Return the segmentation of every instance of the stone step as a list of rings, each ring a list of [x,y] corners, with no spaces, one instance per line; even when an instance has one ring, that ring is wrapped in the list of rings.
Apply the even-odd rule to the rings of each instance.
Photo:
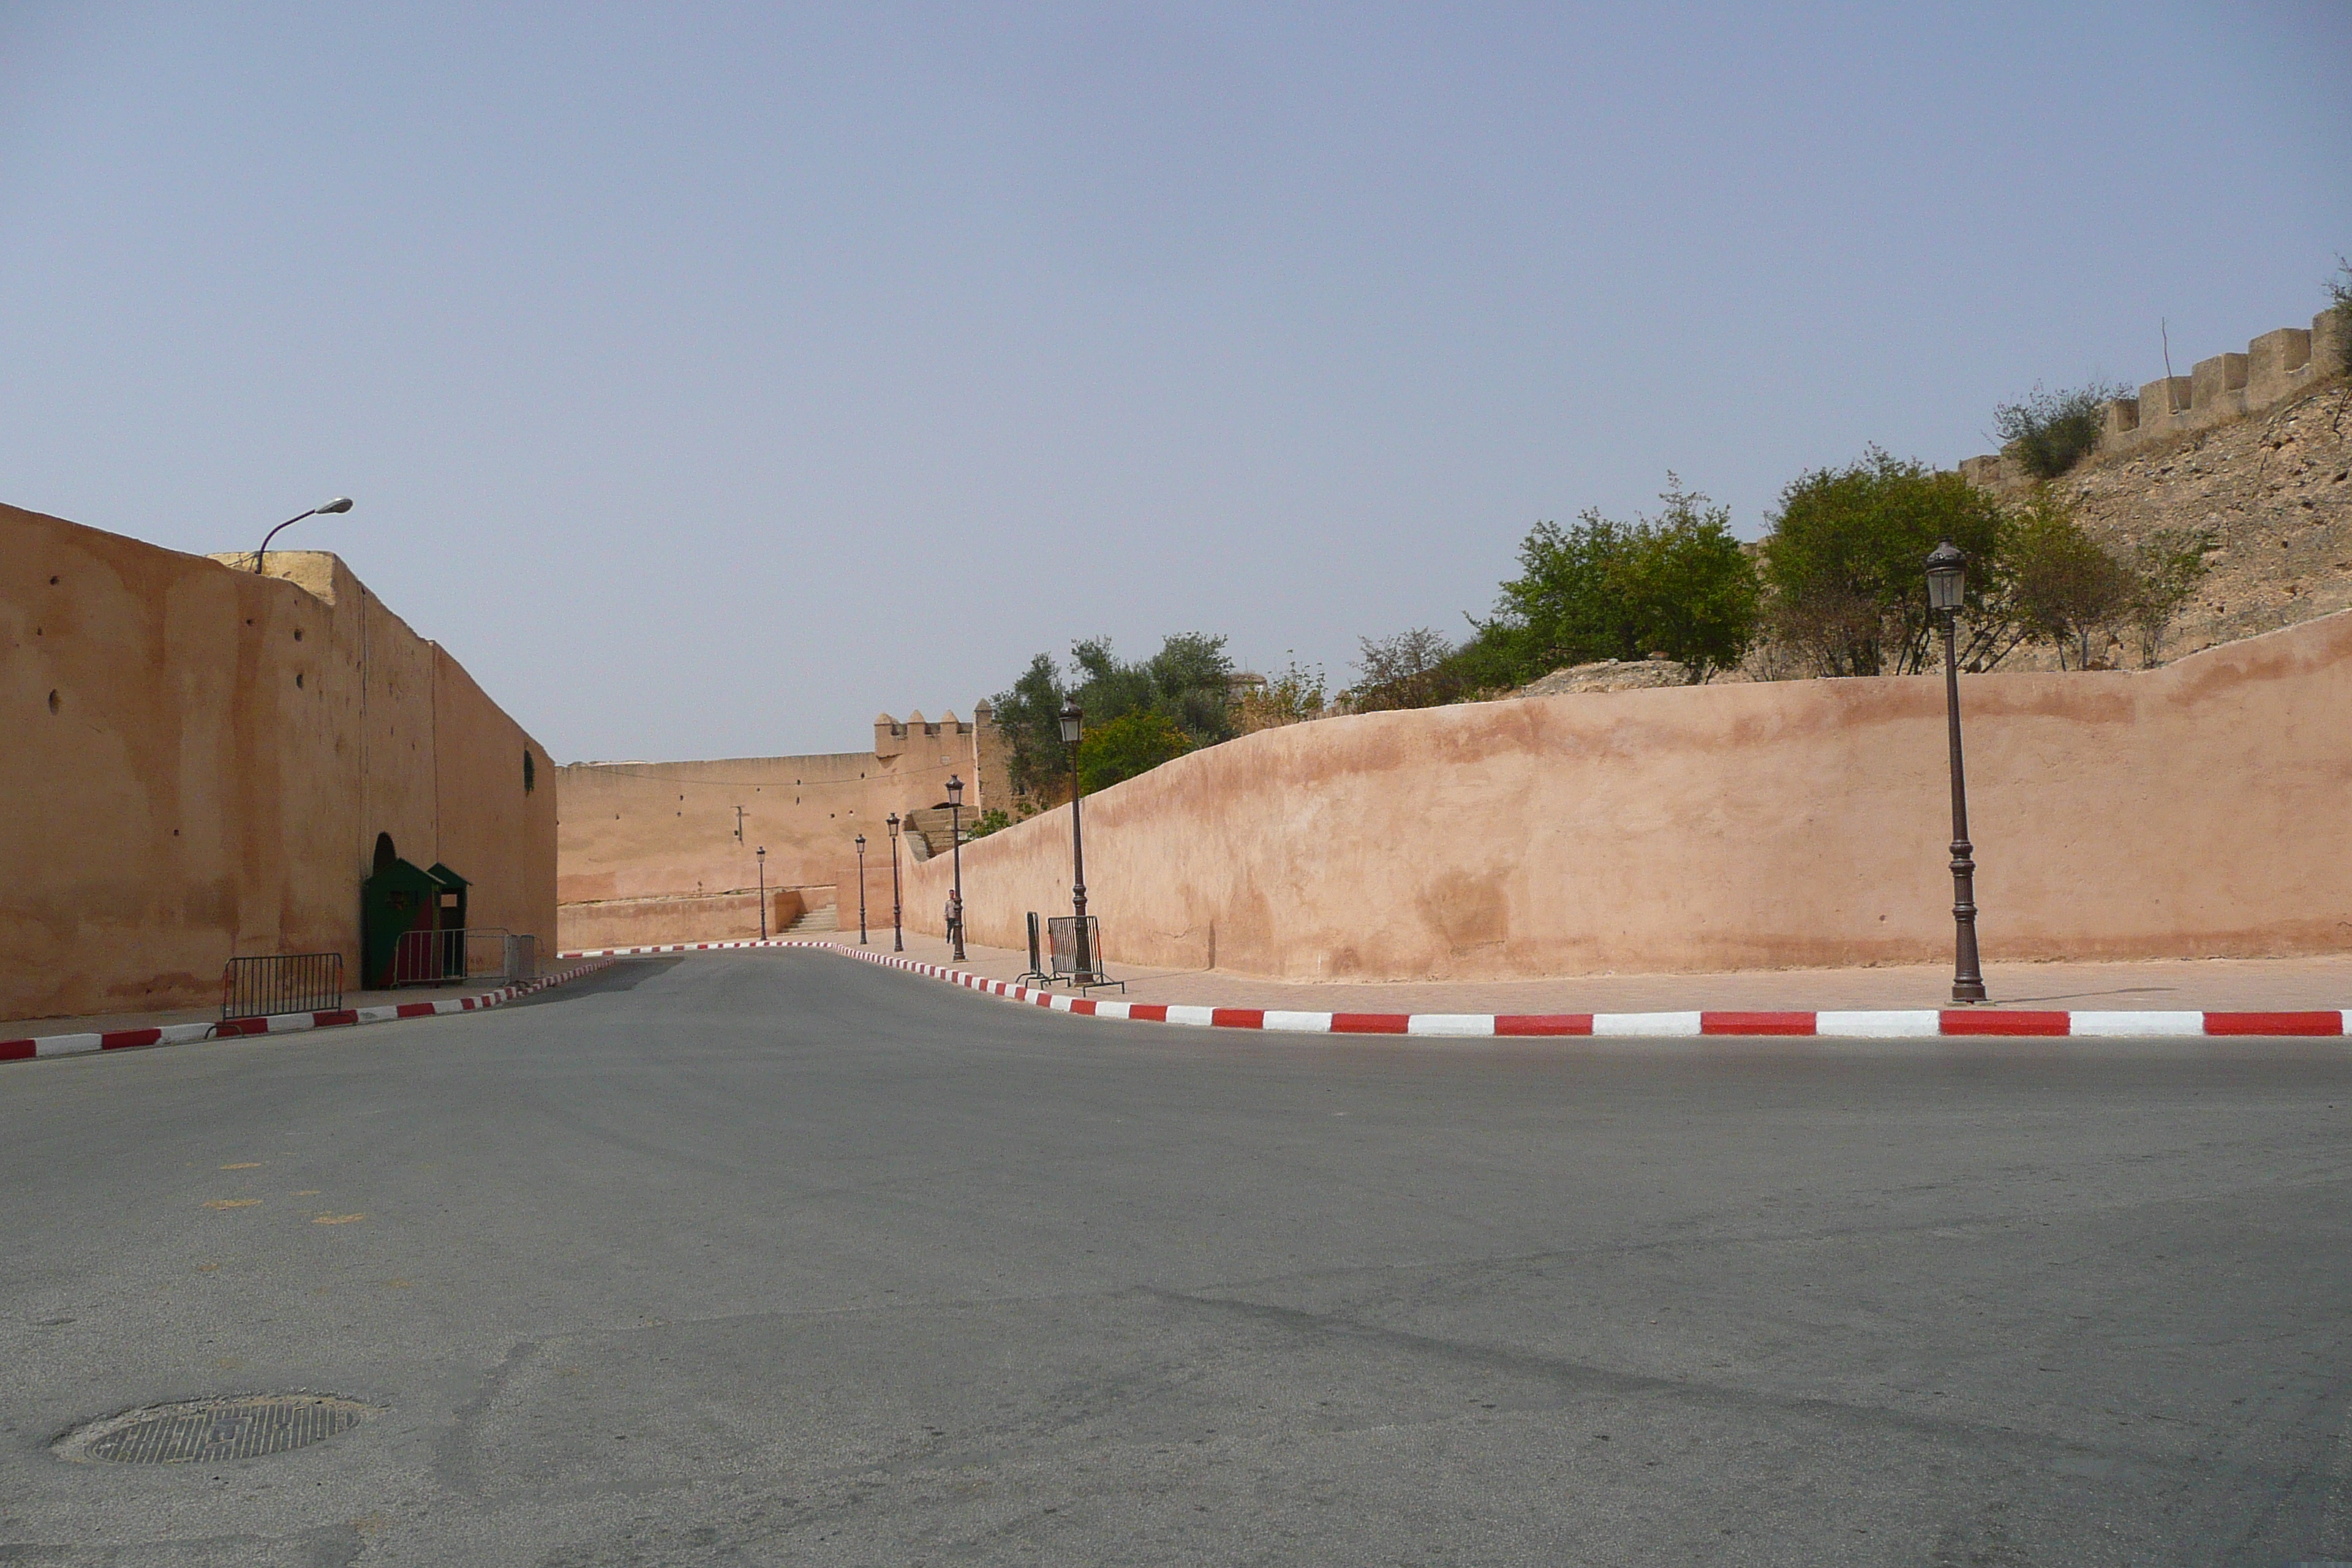
[[[820,932],[836,931],[840,929],[837,905],[829,905],[806,911],[784,931],[784,935],[798,935]]]

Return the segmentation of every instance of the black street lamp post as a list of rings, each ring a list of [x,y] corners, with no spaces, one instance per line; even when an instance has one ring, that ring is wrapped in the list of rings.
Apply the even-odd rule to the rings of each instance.
[[[266,554],[271,540],[285,528],[314,515],[337,514],[349,512],[354,504],[348,497],[337,497],[297,515],[276,526],[266,535],[260,550],[255,554],[253,569],[257,574],[263,572]]]
[[[1931,613],[1941,616],[1947,689],[1949,765],[1953,819],[1950,868],[1955,880],[1956,966],[1953,997],[1955,1004],[1979,1003],[1988,999],[1979,955],[1973,883],[1975,865],[1968,825],[1956,649],[1956,620],[1963,601],[1966,555],[1948,540],[1932,552],[1926,565]]]
[[[1097,982],[1089,936],[1084,869],[1078,756],[1083,727],[1083,710],[1074,700],[1066,706],[1059,715],[1061,738],[1070,749],[1073,789],[1072,812],[1074,879],[1073,902],[1076,923],[1076,983],[1082,988]]]
[[[950,923],[951,955],[955,962],[967,962],[964,937],[964,904],[961,894],[961,868],[960,809],[963,787],[961,778],[952,774],[946,784],[948,798],[946,803],[950,812],[952,868],[951,918]]]
[[[893,812],[885,819],[890,841],[893,883],[893,900],[894,952],[903,952],[902,911],[899,856],[900,817]]]
[[[765,898],[764,868],[765,847],[761,846],[755,850],[759,870],[760,938],[763,942],[769,939],[768,908]]]
[[[859,942],[862,947],[868,942],[865,858],[866,840],[863,833],[856,837],[859,896]]]

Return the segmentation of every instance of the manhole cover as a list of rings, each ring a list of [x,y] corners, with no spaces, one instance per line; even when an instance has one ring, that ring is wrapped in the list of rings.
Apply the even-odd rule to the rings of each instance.
[[[134,1464],[162,1464],[250,1458],[285,1452],[331,1437],[377,1413],[373,1408],[350,1400],[311,1395],[266,1395],[205,1400],[132,1411],[87,1426],[58,1441],[54,1451],[66,1459]]]

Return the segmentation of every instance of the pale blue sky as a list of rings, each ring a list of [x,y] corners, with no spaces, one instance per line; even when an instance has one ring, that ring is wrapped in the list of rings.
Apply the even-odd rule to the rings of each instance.
[[[856,747],[876,710],[967,710],[1037,652],[1099,633],[1139,655],[1169,630],[1221,630],[1260,668],[1294,649],[1343,683],[1357,638],[1483,611],[1532,521],[1650,507],[1671,468],[1755,535],[1783,483],[1877,444],[1944,465],[1985,448],[1991,407],[2043,383],[2153,379],[2166,318],[2177,368],[2310,315],[2352,231],[2352,5],[2336,3],[1441,7],[58,5],[5,0],[0,18],[0,499],[190,551],[250,548],[270,523],[338,491],[358,510],[288,531],[285,543],[337,550],[421,632],[442,641],[560,758],[689,757]]]

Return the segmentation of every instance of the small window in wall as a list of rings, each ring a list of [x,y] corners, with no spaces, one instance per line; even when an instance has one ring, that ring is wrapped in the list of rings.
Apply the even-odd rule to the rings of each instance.
[[[535,761],[530,749],[525,747],[522,756],[522,776],[524,791],[528,795],[535,790]]]
[[[392,868],[398,858],[394,840],[388,832],[380,832],[375,843],[373,854],[373,873],[380,876]]]

